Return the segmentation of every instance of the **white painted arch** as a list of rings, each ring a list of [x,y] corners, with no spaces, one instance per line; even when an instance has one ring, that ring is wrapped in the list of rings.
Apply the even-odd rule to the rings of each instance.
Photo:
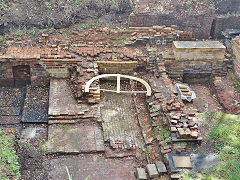
[[[98,79],[110,77],[117,77],[117,89],[116,91],[112,90],[101,89],[99,90],[108,91],[120,93],[146,93],[147,96],[151,96],[151,88],[149,84],[144,80],[140,78],[135,77],[127,75],[117,74],[101,74],[103,75],[99,75],[95,77],[94,77],[87,82],[85,86],[85,92],[89,92],[90,88],[91,89],[90,87],[93,82]],[[147,91],[121,91],[120,88],[120,79],[123,78],[134,80],[137,81],[141,83],[145,86],[146,90]]]

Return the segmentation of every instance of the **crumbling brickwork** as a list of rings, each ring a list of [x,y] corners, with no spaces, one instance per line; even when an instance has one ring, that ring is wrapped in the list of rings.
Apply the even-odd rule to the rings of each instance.
[[[210,14],[197,15],[183,16],[177,16],[177,17],[172,14],[162,14],[158,15],[144,14],[131,14],[129,18],[129,26],[132,27],[150,27],[154,25],[167,25],[165,26],[177,25],[181,31],[182,30],[192,32],[193,32],[193,37],[199,39],[208,39],[210,35],[212,23],[214,18],[214,16]]]

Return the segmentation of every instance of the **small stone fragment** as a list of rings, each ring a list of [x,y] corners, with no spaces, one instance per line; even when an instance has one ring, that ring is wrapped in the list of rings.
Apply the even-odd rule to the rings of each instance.
[[[153,178],[158,177],[158,172],[156,167],[155,164],[147,164],[146,169],[147,167],[148,174],[150,178]]]
[[[165,164],[161,161],[157,161],[156,164],[157,169],[160,174],[162,173],[166,173],[167,171]]]
[[[146,169],[140,168],[136,168],[136,172],[137,180],[147,180],[147,176],[145,170]]]

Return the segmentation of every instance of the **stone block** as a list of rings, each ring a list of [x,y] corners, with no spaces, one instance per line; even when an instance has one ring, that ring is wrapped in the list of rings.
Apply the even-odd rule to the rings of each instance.
[[[191,168],[189,169],[193,168],[192,165],[190,158],[190,156],[172,156],[173,160],[173,161],[175,168]]]
[[[225,49],[226,49],[225,46],[218,41],[174,41],[173,44],[174,55],[176,60],[218,60],[222,60],[224,59]]]
[[[147,166],[146,166],[148,174],[150,178],[154,178],[158,177],[158,172],[155,164],[147,164]]]
[[[144,168],[136,168],[136,172],[137,180],[147,180],[147,176]]]
[[[160,174],[162,173],[166,173],[167,171],[165,164],[161,161],[157,161],[156,164],[157,169]]]

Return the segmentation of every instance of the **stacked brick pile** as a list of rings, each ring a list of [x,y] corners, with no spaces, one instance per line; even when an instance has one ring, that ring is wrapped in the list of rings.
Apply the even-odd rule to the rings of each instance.
[[[199,139],[199,130],[198,126],[196,122],[195,112],[192,110],[182,110],[184,111],[179,111],[171,112],[168,117],[170,129],[173,141],[191,140],[201,140],[201,138]]]

